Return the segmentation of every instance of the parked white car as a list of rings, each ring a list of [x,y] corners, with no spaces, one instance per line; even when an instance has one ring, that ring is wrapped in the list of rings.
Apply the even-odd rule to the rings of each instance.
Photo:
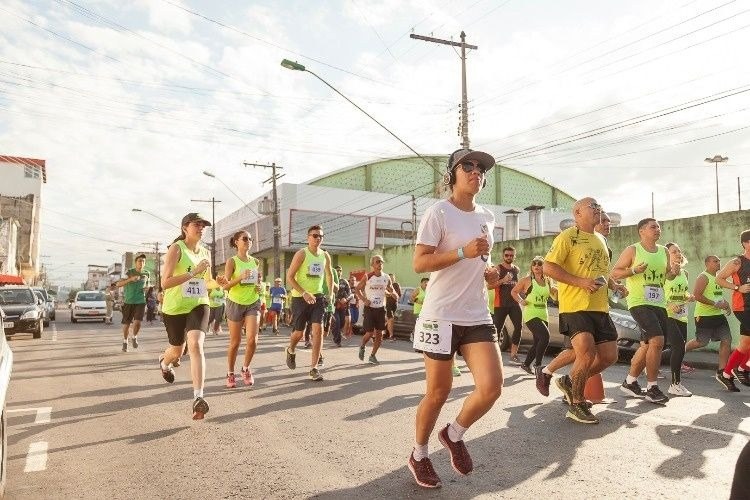
[[[71,307],[71,322],[76,323],[80,320],[97,320],[106,321],[106,303],[104,293],[100,291],[78,291]]]

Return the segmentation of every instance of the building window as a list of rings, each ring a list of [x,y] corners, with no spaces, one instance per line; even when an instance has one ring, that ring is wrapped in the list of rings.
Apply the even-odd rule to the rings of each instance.
[[[24,165],[24,176],[27,178],[33,178],[37,179],[40,178],[40,173],[38,167],[31,165]]]

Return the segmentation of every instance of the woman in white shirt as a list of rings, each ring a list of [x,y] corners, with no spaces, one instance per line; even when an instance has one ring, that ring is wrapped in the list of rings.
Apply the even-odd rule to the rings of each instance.
[[[496,287],[499,282],[498,271],[490,266],[489,257],[495,219],[491,212],[475,203],[475,198],[485,184],[485,175],[495,164],[494,158],[486,153],[461,148],[450,155],[444,181],[452,191],[450,199],[438,201],[426,211],[420,223],[413,262],[415,273],[431,273],[424,303],[415,329],[414,348],[424,354],[426,381],[426,392],[417,409],[415,443],[408,465],[419,485],[428,488],[438,488],[442,485],[428,457],[428,439],[434,428],[441,409],[451,390],[453,377],[451,368],[453,355],[459,351],[474,376],[475,389],[465,400],[462,408],[455,420],[441,429],[438,435],[440,441],[449,451],[453,468],[464,476],[472,471],[473,463],[462,438],[466,429],[489,411],[500,395],[503,382],[502,365],[497,342],[497,333],[487,307],[487,287]]]

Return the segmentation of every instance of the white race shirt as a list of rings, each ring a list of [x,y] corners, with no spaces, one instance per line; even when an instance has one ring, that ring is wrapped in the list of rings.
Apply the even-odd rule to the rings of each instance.
[[[387,286],[389,282],[389,276],[382,272],[381,275],[377,276],[373,274],[368,274],[365,286],[365,295],[370,302],[369,308],[381,308],[385,306],[385,297]]]
[[[446,268],[431,273],[426,291],[426,297],[419,317],[434,320],[447,321],[460,326],[470,326],[493,323],[487,306],[488,300],[484,271],[491,261],[485,262],[479,257],[471,259],[466,258]],[[476,204],[474,212],[466,212],[459,209],[447,200],[441,200],[427,209],[420,223],[416,243],[436,247],[436,253],[452,251],[464,246],[476,237],[486,236],[491,249],[493,243],[494,213]]]

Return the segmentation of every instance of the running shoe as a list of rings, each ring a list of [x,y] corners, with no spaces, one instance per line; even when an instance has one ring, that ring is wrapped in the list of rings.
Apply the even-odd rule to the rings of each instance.
[[[558,388],[563,394],[563,399],[569,404],[571,404],[573,400],[572,389],[572,382],[568,374],[555,379],[555,383]]]
[[[314,381],[322,381],[323,377],[319,370],[316,368],[314,368],[310,370],[309,375],[311,380]]]
[[[236,386],[236,378],[234,373],[230,373],[227,375],[226,386],[228,388],[235,388]]]
[[[693,394],[688,390],[680,383],[671,384],[668,390],[668,393],[675,396],[689,397]]]
[[[514,364],[519,365],[521,364],[520,357],[519,359],[518,355],[511,355],[510,358],[510,362]]]
[[[173,363],[173,367],[179,367],[181,364],[180,358],[177,358]]]
[[[286,363],[289,369],[296,369],[296,351],[295,353],[291,353],[288,348],[285,349],[286,355]]]
[[[309,342],[305,342],[303,346],[303,348],[304,348],[308,349],[312,347],[312,344]]]
[[[631,396],[636,397],[643,397],[643,391],[637,380],[630,384],[627,383],[627,380],[624,380],[620,388],[622,392]]]
[[[452,365],[452,371],[453,377],[459,377],[461,376],[461,372],[460,368],[456,365]]]
[[[163,361],[164,357],[160,355],[159,360],[159,365],[162,376],[166,382],[170,383],[174,383],[175,378],[175,374],[173,369],[168,366],[163,368]]]
[[[432,465],[430,459],[426,457],[418,461],[413,458],[413,451],[410,455],[408,462],[408,468],[412,473],[417,484],[422,487],[427,488],[440,488],[442,484]]]
[[[583,424],[599,424],[599,419],[591,413],[590,408],[585,401],[581,403],[575,403],[570,405],[567,414],[566,412],[566,417]]]
[[[738,370],[740,369],[736,368],[732,370],[734,375],[741,384],[746,386],[750,386],[750,375],[747,371],[743,370]]]
[[[644,395],[646,400],[653,403],[662,404],[666,403],[669,399],[660,389],[657,385],[653,385],[645,391]]]
[[[277,336],[279,335],[279,331],[278,329],[274,329],[273,332],[273,334]]]
[[[137,338],[137,336],[133,336],[131,340],[132,340],[132,347],[135,349],[137,349],[139,345]]]
[[[539,393],[545,396],[549,396],[549,388],[553,377],[543,372],[541,366],[535,366],[536,376],[536,387]]]
[[[128,343],[127,341],[123,341],[122,346],[122,352],[128,352]]]
[[[368,363],[371,364],[375,365],[379,365],[380,363],[374,354],[371,354],[368,359]]]
[[[242,378],[245,386],[252,386],[254,383],[254,378],[250,369],[248,367],[247,369],[243,368],[241,371]]]
[[[681,368],[681,372],[686,374],[687,373],[691,373],[695,371],[695,368],[688,365],[684,363],[682,363]]]
[[[740,389],[736,387],[733,378],[728,378],[724,376],[722,370],[716,373],[715,377],[718,382],[724,386],[727,391],[732,392],[740,392]]]
[[[324,366],[324,359],[322,355],[323,354],[319,355],[319,358],[317,363],[317,367],[319,368],[323,368]]]
[[[365,346],[360,346],[359,349],[358,356],[361,361],[364,361],[365,350]]]
[[[451,441],[449,435],[448,431],[450,424],[448,424],[439,432],[438,436],[440,441],[449,452],[451,457],[451,464],[454,469],[457,472],[462,475],[467,475],[473,471],[473,462],[463,440],[455,442]]]
[[[207,414],[209,410],[209,406],[207,402],[201,397],[197,397],[194,402],[192,407],[193,411],[193,417],[192,415],[193,420],[200,420],[204,418],[205,414]]]
[[[532,375],[534,374],[530,365],[524,363],[520,365],[521,369],[527,373],[528,374]]]

